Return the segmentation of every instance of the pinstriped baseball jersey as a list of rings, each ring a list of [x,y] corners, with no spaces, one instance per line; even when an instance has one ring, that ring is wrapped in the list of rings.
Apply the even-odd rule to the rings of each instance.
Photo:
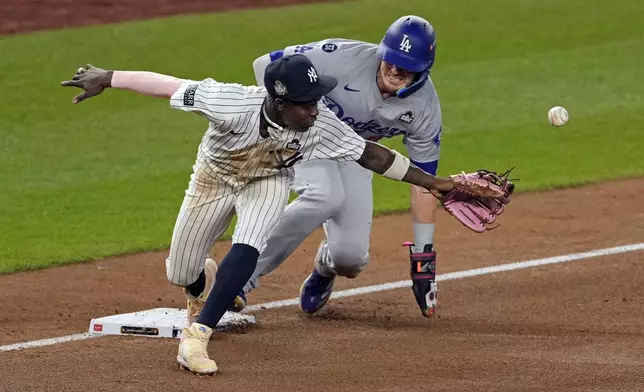
[[[219,83],[209,78],[202,81],[185,80],[170,99],[172,108],[199,113],[209,120],[209,126],[200,144],[198,157],[209,165],[214,176],[232,186],[243,185],[255,179],[274,175],[285,169],[289,170],[293,163],[315,159],[332,159],[340,161],[354,161],[359,159],[365,147],[365,142],[343,123],[322,103],[317,104],[320,112],[314,125],[306,132],[300,132],[290,129],[279,130],[269,127],[269,137],[265,138],[258,132],[263,100],[267,95],[265,87],[250,87],[237,84]]]
[[[439,159],[440,141],[442,126],[442,119],[439,98],[430,78],[421,89],[405,99],[394,97],[383,99],[375,81],[380,61],[377,55],[377,45],[359,41],[343,39],[328,39],[307,44],[290,46],[283,50],[271,53],[271,59],[300,52],[308,57],[320,73],[332,76],[338,79],[338,86],[324,98],[324,102],[337,116],[365,139],[374,141],[401,135],[412,160],[418,162],[431,162]]]
[[[267,90],[262,87],[249,87],[236,84],[219,83],[211,79],[201,81],[185,80],[171,98],[171,107],[203,115],[210,123],[201,141],[189,184],[174,227],[169,255],[166,261],[166,271],[169,280],[176,285],[187,286],[195,281],[203,268],[204,261],[215,240],[224,233],[235,213],[238,218],[233,235],[232,242],[246,244],[262,251],[269,233],[282,217],[293,182],[293,165],[298,162],[319,159],[331,159],[339,161],[356,161],[362,156],[366,143],[321,103],[317,106],[320,112],[313,126],[306,132],[299,132],[289,129],[280,130],[268,127],[268,138],[260,134],[260,119]]]

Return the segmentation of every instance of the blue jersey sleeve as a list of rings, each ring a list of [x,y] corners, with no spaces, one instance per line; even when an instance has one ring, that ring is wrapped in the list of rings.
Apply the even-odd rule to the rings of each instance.
[[[427,162],[418,162],[410,159],[411,163],[421,169],[427,173],[434,175],[438,174],[437,173],[438,164],[438,160]]]

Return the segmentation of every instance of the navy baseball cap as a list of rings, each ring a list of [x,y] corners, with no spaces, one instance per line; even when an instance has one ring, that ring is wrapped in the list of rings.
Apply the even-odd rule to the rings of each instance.
[[[265,70],[264,80],[264,84],[270,95],[276,98],[280,98],[298,103],[312,102],[317,101],[334,89],[338,85],[338,80],[331,76],[318,74],[316,69],[311,62],[305,55],[299,54],[282,57],[270,63]]]

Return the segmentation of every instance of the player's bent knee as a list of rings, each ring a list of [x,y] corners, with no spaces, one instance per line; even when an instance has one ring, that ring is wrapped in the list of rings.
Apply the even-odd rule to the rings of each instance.
[[[181,287],[185,287],[189,286],[192,282],[185,276],[183,276],[179,274],[174,274],[170,272],[167,272],[167,278],[170,283],[177,286]]]
[[[330,257],[335,271],[337,275],[349,278],[354,278],[358,276],[361,271],[365,268],[369,261],[368,247],[358,243],[345,243],[337,249],[329,248]]]
[[[367,265],[363,265],[360,267],[336,266],[335,269],[336,275],[351,279],[356,278],[357,278],[360,273],[364,268]]]
[[[196,274],[192,274],[189,270],[185,269],[183,270],[179,270],[174,262],[168,258],[166,260],[166,275],[169,282],[174,285],[181,287],[186,287],[193,283],[198,279],[201,269],[196,269]]]
[[[167,278],[170,283],[177,286],[182,287],[186,287],[193,283],[198,279],[198,274],[196,277],[188,276],[180,274],[173,274],[169,272],[167,274]]]

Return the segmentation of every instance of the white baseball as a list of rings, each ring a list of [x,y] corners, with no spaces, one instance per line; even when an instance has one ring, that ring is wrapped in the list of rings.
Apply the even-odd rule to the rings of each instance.
[[[569,117],[567,110],[563,107],[559,106],[555,106],[549,110],[548,115],[548,119],[549,123],[553,126],[558,127],[565,125],[568,121]]]

